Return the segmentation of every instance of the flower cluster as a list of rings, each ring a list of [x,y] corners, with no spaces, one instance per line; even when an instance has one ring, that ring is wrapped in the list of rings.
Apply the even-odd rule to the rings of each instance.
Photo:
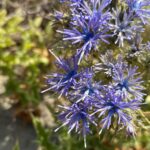
[[[144,32],[144,24],[147,20],[150,14],[150,10],[146,10],[145,6],[150,5],[150,2],[142,0],[124,0],[123,3],[127,4],[126,7],[120,8],[112,8],[112,0],[61,0],[60,3],[66,3],[70,10],[70,22],[68,26],[56,31],[64,35],[63,40],[68,42],[68,44],[72,41],[73,47],[76,47],[76,51],[74,55],[67,59],[58,58],[51,50],[50,52],[55,58],[58,71],[48,75],[46,80],[48,87],[44,92],[51,90],[59,95],[59,99],[62,95],[68,100],[70,105],[64,106],[59,106],[62,111],[58,118],[64,123],[54,131],[58,131],[61,127],[68,126],[68,133],[74,131],[83,135],[86,148],[86,135],[91,133],[91,126],[95,126],[99,129],[99,133],[107,131],[106,132],[112,128],[116,131],[124,131],[128,135],[136,136],[136,123],[138,115],[138,111],[143,103],[144,94],[143,91],[145,89],[143,85],[142,77],[138,71],[138,66],[130,65],[123,54],[116,55],[115,51],[109,50],[100,52],[102,45],[106,45],[113,44],[115,47],[117,43],[119,48],[124,48],[125,41],[136,51],[141,50],[150,49],[149,42],[146,44],[137,44],[141,42],[141,32]],[[98,50],[100,60],[91,55],[93,61],[89,59],[92,63],[82,60],[94,51],[92,50]],[[86,63],[86,67],[82,66]]]

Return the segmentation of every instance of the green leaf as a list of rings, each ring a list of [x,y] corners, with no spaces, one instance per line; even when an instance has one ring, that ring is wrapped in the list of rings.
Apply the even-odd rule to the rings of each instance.
[[[146,103],[150,104],[150,96],[149,94],[146,98]]]
[[[16,143],[14,147],[13,146],[13,150],[20,150],[19,146],[19,142],[17,140]]]
[[[7,13],[6,10],[0,10],[0,26],[3,26],[5,23],[7,19],[6,17]]]
[[[42,18],[40,17],[36,17],[38,18],[35,18],[34,22],[33,22],[35,27],[39,27],[40,26],[42,22]]]
[[[41,123],[37,118],[33,117],[33,122],[37,135],[37,137],[38,141],[37,141],[43,149],[44,150],[49,150],[56,149],[55,145],[54,145],[50,139],[50,130],[43,127]]]

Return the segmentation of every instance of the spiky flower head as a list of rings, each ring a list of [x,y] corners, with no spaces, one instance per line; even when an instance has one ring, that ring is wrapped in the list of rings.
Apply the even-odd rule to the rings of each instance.
[[[145,7],[150,6],[150,1],[148,0],[125,0],[130,10],[130,12],[134,12],[132,13],[136,14],[136,17],[139,17],[142,21],[145,25],[148,21],[148,18],[150,18],[150,10],[145,8]]]
[[[70,98],[71,96],[71,98],[74,102],[79,103],[79,102],[84,101],[84,103],[88,104],[88,107],[92,107],[92,106],[95,102],[97,96],[101,95],[101,91],[103,90],[103,85],[100,84],[102,83],[93,80],[93,78],[87,78],[79,80],[79,82],[76,82],[78,83],[74,86],[74,90],[72,92]]]
[[[101,118],[100,124],[102,124],[102,127],[99,133],[100,133],[105,129],[111,129],[109,128],[114,127],[118,130],[125,128],[129,134],[130,131],[130,134],[135,135],[135,129],[131,122],[133,122],[134,118],[135,113],[136,115],[136,110],[138,110],[141,104],[139,101],[135,100],[134,99],[129,102],[125,101],[121,96],[115,94],[115,92],[113,89],[109,89],[107,88],[103,97],[99,97],[99,101],[96,105],[95,103],[95,112],[91,115],[99,114],[98,117]]]
[[[69,59],[61,59],[56,56],[52,51],[50,51],[52,55],[53,54],[57,60],[56,63],[57,68],[58,66],[59,72],[61,69],[61,72],[56,73],[52,73],[48,75],[47,76],[47,83],[49,87],[50,88],[48,88],[42,92],[45,92],[51,90],[55,91],[56,92],[60,93],[60,97],[61,95],[65,95],[65,97],[68,93],[68,92],[75,83],[77,79],[80,75],[80,73],[78,73],[77,57],[73,57]]]
[[[122,69],[118,67],[119,68],[115,68],[113,76],[112,75],[113,81],[113,89],[114,87],[116,91],[116,95],[117,94],[126,99],[127,98],[129,100],[134,99],[134,98],[140,101],[144,100],[143,99],[144,94],[145,95],[142,91],[144,90],[144,88],[142,84],[143,83],[142,78],[139,72],[137,72],[138,67],[137,66],[133,67],[130,66],[130,67]]]
[[[115,55],[114,57],[113,52],[112,50],[108,50],[104,55],[100,55],[100,57],[99,57],[101,62],[96,64],[95,64],[93,68],[95,72],[101,72],[101,71],[105,73],[105,74],[109,76],[113,76],[114,71],[118,68],[119,70],[119,68],[122,69],[126,68],[128,66],[126,61],[124,61],[122,55],[118,55],[115,59]]]
[[[59,115],[59,118],[63,123],[60,127],[55,130],[56,131],[58,131],[61,127],[66,126],[68,126],[69,129],[68,132],[69,133],[73,130],[79,134],[82,134],[84,139],[85,145],[86,148],[86,135],[89,133],[91,133],[90,128],[90,123],[94,124],[95,126],[97,125],[92,116],[90,116],[88,110],[88,106],[86,104],[82,103],[74,103],[73,105],[69,106],[59,106],[65,110]]]
[[[109,31],[108,26],[108,21],[109,21],[111,17],[109,12],[104,12],[105,7],[109,4],[108,1],[102,1],[102,3],[99,2],[101,1],[93,0],[90,4],[92,5],[87,5],[87,3],[83,3],[82,7],[81,7],[80,11],[76,10],[75,9],[75,13],[73,13],[73,21],[71,24],[71,29],[65,29],[62,31],[57,31],[64,34],[64,40],[71,40],[73,45],[74,44],[79,43],[80,46],[77,51],[77,54],[76,54],[79,58],[79,63],[85,54],[86,55],[89,54],[92,49],[96,49],[96,48],[100,42],[101,41],[108,43],[110,43],[105,39],[111,36],[113,36],[107,33]]]
[[[115,22],[110,24],[110,27],[113,31],[115,37],[116,36],[117,37],[115,43],[116,45],[118,42],[119,46],[119,47],[123,47],[124,45],[124,40],[126,40],[131,41],[135,36],[137,32],[143,32],[143,30],[142,26],[137,24],[136,26],[133,21],[133,17],[134,17],[132,13],[127,13],[126,11],[122,12],[122,11],[118,9],[116,10],[113,9],[113,13],[112,16],[114,20],[114,21]]]

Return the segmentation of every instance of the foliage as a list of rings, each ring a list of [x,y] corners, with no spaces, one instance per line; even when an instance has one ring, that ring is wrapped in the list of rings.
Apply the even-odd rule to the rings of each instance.
[[[13,150],[20,150],[18,141],[17,141],[13,148]]]
[[[2,9],[0,11],[0,20],[2,21],[0,24],[0,60],[0,66],[2,73],[8,76],[9,80],[6,87],[7,91],[7,93],[6,94],[10,96],[18,99],[22,104],[32,103],[37,103],[41,100],[40,91],[41,87],[40,86],[40,81],[39,81],[41,72],[45,73],[43,68],[47,66],[49,61],[47,55],[47,51],[44,45],[44,33],[45,32],[40,29],[41,22],[42,24],[42,19],[41,17],[37,17],[33,19],[29,19],[25,24],[24,21],[24,16],[20,14],[22,13],[20,9],[15,10],[14,14],[12,15],[8,14],[6,10]]]

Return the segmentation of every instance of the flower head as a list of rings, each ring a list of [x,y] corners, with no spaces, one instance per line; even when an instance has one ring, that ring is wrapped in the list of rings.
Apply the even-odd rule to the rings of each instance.
[[[81,102],[82,101],[88,105],[88,107],[92,107],[92,106],[95,102],[97,96],[101,95],[101,91],[103,88],[103,87],[100,83],[100,82],[93,81],[93,80],[91,77],[90,79],[88,78],[84,79],[79,80],[79,82],[77,82],[77,83],[74,87],[74,89],[71,94],[71,96],[70,94],[71,99],[77,103]]]
[[[138,32],[142,32],[143,30],[142,26],[133,24],[133,15],[132,13],[122,12],[118,9],[117,10],[113,10],[114,14],[112,15],[115,22],[111,24],[110,23],[110,27],[113,31],[115,36],[117,36],[117,38],[115,42],[115,44],[119,43],[119,46],[122,47],[124,46],[124,40],[129,40],[129,41],[133,39],[135,36],[137,31]]]
[[[100,58],[101,62],[94,65],[94,67],[93,67],[95,72],[103,71],[106,75],[111,76],[113,75],[114,70],[119,69],[123,69],[127,67],[127,64],[123,59],[122,55],[120,55],[115,59],[112,51],[110,50],[108,51],[103,55],[100,56]]]
[[[60,93],[60,97],[62,95],[67,95],[69,90],[70,90],[71,87],[75,84],[76,80],[80,75],[80,73],[78,73],[78,68],[77,61],[76,57],[72,57],[72,58],[65,60],[63,60],[59,59],[51,50],[51,52],[55,57],[57,60],[56,64],[59,69],[60,71],[61,69],[61,73],[53,73],[47,76],[48,77],[47,79],[47,83],[50,87],[42,92],[45,92],[51,90],[55,91],[59,93]]]
[[[133,98],[134,98],[141,101],[142,99],[143,101],[143,97],[145,94],[141,91],[144,90],[144,87],[140,84],[143,83],[142,78],[139,74],[141,74],[136,72],[138,67],[130,67],[125,69],[117,68],[114,70],[114,74],[112,78],[113,78],[113,88],[115,88],[117,94],[122,96],[123,98],[127,98],[129,100]]]
[[[89,132],[90,134],[90,129],[89,124],[91,123],[95,125],[97,125],[94,120],[93,117],[91,117],[88,113],[88,106],[87,108],[86,104],[82,103],[78,103],[78,104],[75,103],[69,107],[63,106],[65,107],[61,106],[59,107],[62,107],[65,111],[60,114],[59,117],[59,118],[63,123],[60,127],[55,130],[56,131],[58,131],[61,127],[66,126],[68,126],[69,130],[68,131],[69,134],[72,130],[75,130],[75,132],[80,133],[82,134],[84,138],[85,146],[86,148],[86,136]]]
[[[96,109],[95,107],[96,111],[91,115],[98,113],[99,113],[99,117],[101,117],[102,129],[100,130],[100,134],[101,133],[103,129],[110,129],[112,125],[113,126],[115,121],[117,121],[117,128],[121,129],[122,128],[127,128],[129,132],[134,132],[134,130],[131,130],[131,123],[129,129],[129,124],[133,119],[133,115],[135,115],[135,110],[139,109],[139,108],[141,104],[140,102],[136,100],[132,100],[129,102],[125,102],[125,101],[121,96],[117,95],[116,95],[114,90],[110,89],[107,88],[104,96],[99,98],[99,102],[95,105]],[[133,129],[133,126],[132,127]]]
[[[102,1],[101,5],[100,2],[101,1],[93,0],[90,4],[92,5],[87,5],[87,3],[83,3],[82,7],[81,7],[80,11],[76,10],[75,11],[73,14],[72,28],[70,29],[64,29],[64,31],[57,31],[64,34],[64,40],[69,40],[73,41],[72,44],[80,43],[81,47],[81,48],[78,49],[77,54],[79,57],[79,63],[85,54],[86,55],[89,54],[92,49],[92,48],[96,48],[100,41],[103,41],[107,43],[106,38],[110,37],[111,35],[107,33],[109,30],[107,24],[109,23],[107,23],[110,19],[110,13],[106,12],[103,12],[105,7],[108,5],[108,2]]]
[[[150,10],[149,10],[144,7],[149,6],[150,6],[150,1],[148,0],[126,0],[126,4],[127,3],[130,10],[131,11],[135,13],[137,17],[139,17],[145,25],[145,23],[146,23],[148,18],[150,18]]]

